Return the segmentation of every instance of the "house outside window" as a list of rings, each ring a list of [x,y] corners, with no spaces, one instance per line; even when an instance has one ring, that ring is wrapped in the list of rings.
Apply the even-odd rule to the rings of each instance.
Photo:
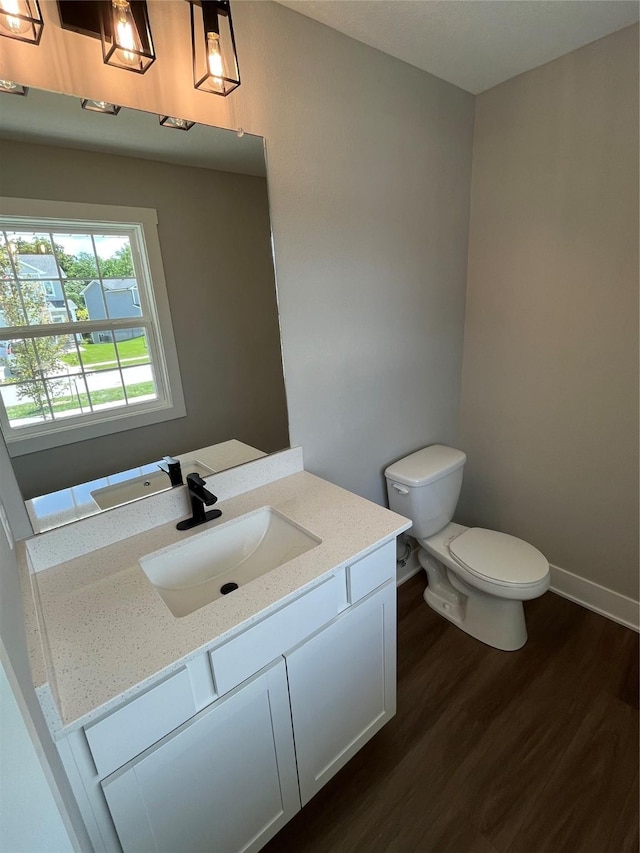
[[[0,416],[5,437],[15,455],[185,415],[157,236],[155,210],[2,199],[0,221]]]

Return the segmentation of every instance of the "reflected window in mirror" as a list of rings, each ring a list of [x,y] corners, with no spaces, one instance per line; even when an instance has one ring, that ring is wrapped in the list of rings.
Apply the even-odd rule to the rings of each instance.
[[[172,357],[177,366],[176,354],[167,350],[172,340],[169,314],[158,310],[166,301],[160,255],[155,232],[155,211],[34,201],[28,203],[32,213],[42,212],[42,216],[10,213],[24,209],[24,200],[3,199],[0,220],[0,418],[8,443],[28,443],[31,450],[130,428],[143,417],[146,424],[185,414],[179,382],[172,383],[168,362]]]

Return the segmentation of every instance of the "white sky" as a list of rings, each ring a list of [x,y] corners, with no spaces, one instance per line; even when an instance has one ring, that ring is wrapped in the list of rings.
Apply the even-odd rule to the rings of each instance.
[[[127,245],[128,241],[128,237],[106,236],[97,236],[96,234],[95,239],[96,250],[99,257],[104,259],[113,256],[115,252]],[[66,235],[55,234],[54,236],[55,242],[63,247],[65,252],[71,255],[75,255],[82,251],[87,251],[91,252],[90,241],[86,236]]]
[[[83,251],[93,255],[93,249],[89,235],[83,234],[56,234],[52,235],[55,243],[62,246],[65,252],[71,255],[76,255]],[[119,250],[129,244],[129,238],[125,236],[103,235],[94,235],[96,250],[99,258],[104,259],[110,258]],[[7,231],[9,243],[18,238],[30,241],[37,238],[49,241],[49,233],[20,231]]]

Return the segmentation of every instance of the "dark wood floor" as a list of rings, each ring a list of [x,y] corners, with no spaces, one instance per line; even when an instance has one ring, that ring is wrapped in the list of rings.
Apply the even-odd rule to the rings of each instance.
[[[529,641],[521,651],[509,653],[494,650],[471,638],[429,609],[422,600],[424,577],[422,573],[400,587],[398,618],[398,711],[396,717],[263,849],[269,853],[508,853],[638,853],[638,638],[635,633],[551,593],[526,605]]]

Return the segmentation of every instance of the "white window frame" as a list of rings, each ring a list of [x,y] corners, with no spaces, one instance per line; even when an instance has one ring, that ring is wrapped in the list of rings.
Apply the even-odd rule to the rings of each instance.
[[[183,417],[186,412],[157,228],[158,218],[156,209],[30,199],[4,198],[0,199],[0,225],[5,228],[23,228],[43,231],[47,229],[63,233],[99,231],[137,234],[131,245],[139,296],[152,333],[148,337],[151,359],[159,399],[57,420],[52,420],[19,429],[11,428],[4,407],[0,400],[0,422],[11,456],[17,456]],[[0,329],[0,338],[31,337],[36,330],[43,332],[46,326]],[[136,326],[132,318],[107,320],[108,328]],[[91,326],[98,330],[105,327],[105,321],[83,321],[83,327],[89,331]]]

